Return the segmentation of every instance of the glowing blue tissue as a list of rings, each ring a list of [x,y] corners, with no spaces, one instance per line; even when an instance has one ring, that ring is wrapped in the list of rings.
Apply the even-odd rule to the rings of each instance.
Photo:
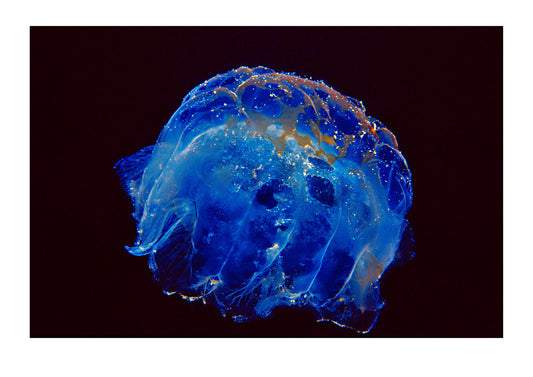
[[[276,306],[293,305],[313,310],[318,320],[325,320],[363,332],[371,329],[383,304],[379,292],[379,278],[399,254],[398,249],[408,222],[404,218],[412,203],[411,174],[393,135],[382,123],[366,114],[362,102],[339,93],[323,83],[274,71],[264,67],[242,67],[214,77],[193,89],[167,123],[155,144],[119,161],[116,166],[125,188],[133,200],[139,238],[128,251],[135,255],[149,255],[149,266],[165,292],[215,305],[224,314],[242,321],[268,316]]]

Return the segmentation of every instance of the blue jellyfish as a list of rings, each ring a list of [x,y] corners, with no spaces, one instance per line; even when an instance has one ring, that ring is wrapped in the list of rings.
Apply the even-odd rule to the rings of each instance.
[[[241,67],[207,80],[187,94],[160,134],[155,144],[119,161],[115,166],[133,203],[138,236],[134,246],[125,248],[133,255],[149,255],[149,266],[165,294],[177,294],[188,301],[199,300],[217,307],[224,316],[230,316],[238,322],[267,317],[277,306],[294,306],[313,311],[318,321],[330,321],[365,333],[372,328],[384,303],[380,298],[379,281],[383,273],[398,257],[402,236],[408,227],[405,216],[412,203],[411,173],[394,136],[381,122],[367,115],[362,102],[341,94],[323,83],[259,66],[255,68]]]

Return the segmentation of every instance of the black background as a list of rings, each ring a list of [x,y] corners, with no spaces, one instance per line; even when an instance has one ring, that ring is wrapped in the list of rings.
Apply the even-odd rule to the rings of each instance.
[[[502,141],[503,29],[499,27],[451,28],[66,28],[31,27],[30,230],[30,336],[280,336],[445,337],[503,337],[503,146]],[[145,258],[127,254],[123,246],[133,244],[136,234],[131,205],[112,168],[116,161],[154,142],[165,123],[191,88],[213,76],[243,65],[268,67],[324,81],[340,92],[364,101],[368,114],[379,119],[395,133],[413,174],[414,204],[408,215],[416,239],[415,258],[403,267],[390,271],[382,281],[382,296],[386,304],[374,329],[364,336],[328,323],[316,323],[311,313],[288,308],[278,309],[271,318],[237,325],[211,307],[164,295],[152,278]]]

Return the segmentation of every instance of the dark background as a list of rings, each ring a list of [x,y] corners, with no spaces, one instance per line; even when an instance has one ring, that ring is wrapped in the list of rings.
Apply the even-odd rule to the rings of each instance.
[[[499,27],[448,28],[74,28],[31,27],[31,81],[30,176],[31,188],[30,336],[306,336],[421,337],[503,337],[503,146],[502,141],[503,29]],[[386,303],[373,330],[364,336],[326,322],[316,323],[311,313],[289,308],[277,309],[271,318],[238,325],[221,316],[215,308],[164,295],[153,280],[145,257],[136,257],[125,252],[124,245],[133,245],[136,233],[130,202],[112,168],[117,160],[153,143],[167,120],[191,88],[211,77],[242,65],[267,67],[324,81],[342,93],[363,100],[368,114],[379,119],[395,133],[413,174],[414,204],[408,216],[414,232],[416,257],[405,266],[390,271],[382,281],[382,296]]]

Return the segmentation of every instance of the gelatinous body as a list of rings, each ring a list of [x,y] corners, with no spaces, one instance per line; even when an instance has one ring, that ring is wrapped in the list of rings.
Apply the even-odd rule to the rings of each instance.
[[[138,238],[134,246],[128,249],[133,255],[150,255],[149,265],[166,294],[177,293],[189,300],[201,299],[218,307],[222,313],[240,321],[268,316],[276,306],[295,305],[312,310],[319,320],[327,320],[365,332],[371,329],[383,304],[378,287],[380,276],[394,260],[407,223],[404,218],[412,203],[411,174],[393,135],[382,123],[366,114],[362,102],[340,94],[323,83],[273,71],[264,67],[242,67],[214,77],[193,89],[167,123],[155,144],[119,161],[116,166],[135,207],[133,216],[137,222]]]

